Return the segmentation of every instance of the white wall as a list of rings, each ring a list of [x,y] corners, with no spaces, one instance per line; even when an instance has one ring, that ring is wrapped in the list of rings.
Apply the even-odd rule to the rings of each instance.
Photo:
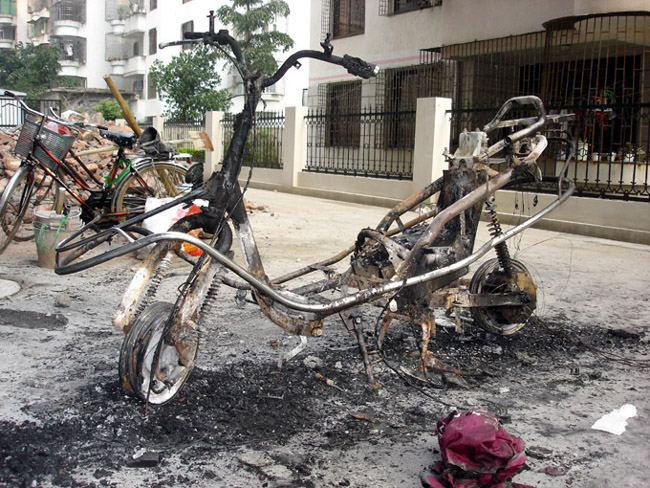
[[[623,11],[650,10],[650,0],[443,0],[442,6],[413,11],[391,16],[379,16],[379,0],[366,0],[365,34],[333,40],[335,54],[351,54],[377,64],[384,68],[418,63],[420,49],[501,37],[543,30],[543,23],[549,20],[568,16]],[[310,71],[310,85],[344,79],[349,77],[342,68],[312,61]],[[312,12],[310,23],[312,49],[318,49],[321,38],[321,7],[323,0],[311,0]]]
[[[216,10],[222,5],[226,4],[226,0],[196,0],[180,5],[176,2],[172,2],[168,0],[159,0],[158,8],[148,13],[147,19],[148,29],[156,27],[157,31],[158,43],[170,42],[181,39],[181,24],[193,20],[195,31],[207,31],[209,26],[207,16],[210,10]],[[309,41],[308,19],[310,18],[310,6],[308,0],[287,0],[291,10],[291,15],[277,26],[278,30],[287,32],[294,40],[294,48],[287,53],[278,53],[278,60],[282,61],[294,50],[307,48]],[[277,110],[285,106],[301,105],[302,90],[308,86],[309,68],[308,62],[299,70],[291,69],[285,77],[284,96],[279,103],[270,104],[269,109]],[[164,108],[158,100],[142,100],[137,107],[137,118],[160,115]],[[154,56],[147,56],[147,70],[156,58],[167,64],[180,51],[181,47],[170,47],[159,51]],[[222,86],[227,87],[231,79],[229,67],[224,64],[219,71],[222,81]],[[241,97],[233,99],[232,112],[238,112],[244,104]],[[215,25],[216,30],[223,28],[216,18]],[[148,39],[146,32],[144,39]]]

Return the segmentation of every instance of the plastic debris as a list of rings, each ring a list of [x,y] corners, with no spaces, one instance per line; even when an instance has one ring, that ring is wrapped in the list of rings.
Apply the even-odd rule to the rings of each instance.
[[[603,416],[592,425],[592,429],[608,432],[613,434],[620,435],[624,432],[627,424],[627,419],[637,416],[637,411],[635,405],[627,404]]]

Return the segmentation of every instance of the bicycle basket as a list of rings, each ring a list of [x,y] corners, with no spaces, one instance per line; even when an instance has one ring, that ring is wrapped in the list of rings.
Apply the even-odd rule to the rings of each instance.
[[[62,160],[69,150],[76,138],[76,135],[72,133],[65,127],[50,121],[39,130],[41,122],[37,117],[29,113],[25,113],[23,126],[15,148],[16,155],[27,156],[31,149],[35,139],[38,134],[44,147],[51,152],[53,156],[59,160]],[[50,169],[55,171],[57,167],[56,161],[46,153],[39,144],[34,148],[33,157]]]

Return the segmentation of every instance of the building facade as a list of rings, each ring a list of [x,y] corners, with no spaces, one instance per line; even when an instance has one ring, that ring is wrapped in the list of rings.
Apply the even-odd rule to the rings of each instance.
[[[156,59],[167,63],[181,48],[159,49],[158,44],[182,39],[183,32],[192,30],[205,31],[208,27],[207,14],[229,2],[222,0],[0,0],[0,48],[12,48],[17,41],[56,46],[60,51],[61,75],[74,82],[80,97],[97,92],[96,96],[105,96],[106,85],[103,75],[110,75],[117,86],[129,99],[131,108],[139,121],[160,114],[164,109],[148,76],[149,67]],[[269,110],[302,103],[302,90],[307,88],[308,70],[305,66],[301,72],[293,72],[284,83],[266,95],[265,100]],[[309,4],[301,0],[288,0],[293,14],[287,19],[278,19],[277,24],[270,27],[287,33],[293,38],[297,48],[306,48],[309,41],[308,26]],[[234,95],[241,91],[237,77],[225,65],[220,71],[223,86],[231,89]],[[235,96],[232,110],[237,110],[242,102]],[[283,59],[283,55],[278,53],[278,59]]]
[[[362,148],[370,141],[374,150],[385,151],[387,157],[395,157],[395,152],[407,153],[413,149],[415,110],[418,98],[443,97],[452,99],[452,145],[460,131],[483,126],[506,99],[520,95],[539,95],[549,109],[575,113],[578,117],[578,162],[609,163],[595,168],[574,167],[574,179],[583,181],[591,194],[648,195],[648,160],[650,132],[650,0],[436,0],[312,0],[311,45],[314,50],[329,33],[335,54],[348,53],[379,65],[382,70],[377,79],[363,82],[349,75],[341,68],[323,63],[311,63],[308,105],[330,116],[340,116],[337,123],[323,122],[319,143],[336,160],[335,147]],[[374,135],[363,137],[369,109],[381,119]],[[552,175],[557,167],[554,160],[544,171]],[[345,112],[356,116],[342,117]]]

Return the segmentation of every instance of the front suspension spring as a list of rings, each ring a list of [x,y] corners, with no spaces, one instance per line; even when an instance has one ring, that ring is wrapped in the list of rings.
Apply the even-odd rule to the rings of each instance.
[[[157,293],[158,289],[168,270],[172,263],[172,258],[171,253],[167,253],[167,255],[163,258],[154,272],[144,296],[138,307],[137,313],[138,315],[151,303],[152,303]]]
[[[221,281],[219,277],[215,277],[210,286],[200,310],[199,317],[199,321],[206,317],[211,313],[214,306],[216,302],[218,294],[220,289]]]

